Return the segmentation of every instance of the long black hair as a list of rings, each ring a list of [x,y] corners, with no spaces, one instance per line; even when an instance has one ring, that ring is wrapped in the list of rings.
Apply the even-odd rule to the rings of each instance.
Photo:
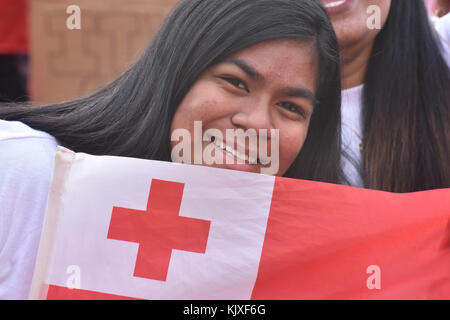
[[[55,137],[61,145],[78,152],[84,152],[96,155],[113,155],[170,161],[170,127],[173,116],[179,104],[200,75],[209,67],[238,51],[264,41],[285,38],[295,39],[313,44],[318,55],[319,67],[316,97],[319,102],[311,119],[309,133],[301,152],[287,173],[288,177],[334,182],[339,182],[340,125],[340,78],[338,42],[326,13],[317,0],[185,0],[180,2],[167,18],[148,48],[133,66],[106,87],[87,97],[63,103],[36,107],[14,105],[0,107],[0,119],[21,121],[35,129],[47,132]]]
[[[364,135],[364,178],[366,187],[393,192],[407,192],[450,187],[450,77],[449,68],[441,54],[440,43],[432,27],[422,0],[393,0],[388,18],[385,25],[375,40],[374,47],[365,78],[363,107]]]

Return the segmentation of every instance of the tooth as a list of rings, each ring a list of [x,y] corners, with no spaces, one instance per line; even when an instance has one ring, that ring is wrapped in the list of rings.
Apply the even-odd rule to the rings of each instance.
[[[248,161],[248,159],[247,155],[239,153],[238,151],[234,151],[236,152],[237,159],[238,158],[243,161],[246,162],[244,161]]]
[[[261,164],[266,165],[270,164],[271,163],[271,159],[269,158],[260,158],[259,160]]]
[[[335,7],[340,5],[344,3],[345,3],[346,0],[339,0],[341,1],[337,1],[325,4],[325,7],[328,8]]]
[[[231,156],[239,159],[250,164],[256,164],[258,163],[258,159],[251,159],[245,154],[243,154],[239,152],[230,146],[226,145],[223,141],[216,139],[212,141],[215,147],[224,151]]]

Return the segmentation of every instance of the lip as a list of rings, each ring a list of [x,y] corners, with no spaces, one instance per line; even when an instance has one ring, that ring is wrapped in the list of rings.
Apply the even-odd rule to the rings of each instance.
[[[344,12],[350,8],[354,2],[354,0],[321,0],[322,5],[324,6],[329,15],[333,15],[338,14]]]
[[[219,166],[225,168],[240,171],[251,172],[256,173],[260,173],[261,169],[261,165],[259,164],[250,164],[246,163],[242,164],[236,163],[236,159],[227,153],[223,150],[219,149],[215,149],[219,152],[222,152],[223,156],[223,164]],[[234,162],[231,164],[227,164],[227,159],[230,159]]]

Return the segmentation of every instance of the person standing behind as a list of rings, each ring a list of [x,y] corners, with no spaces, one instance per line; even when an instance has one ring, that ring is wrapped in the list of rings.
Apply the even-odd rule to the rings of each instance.
[[[423,0],[321,0],[329,15],[338,38],[341,54],[342,78],[342,162],[347,184],[358,187],[401,193],[450,187],[450,31],[450,15],[434,19],[430,19]],[[369,28],[368,21],[372,14],[378,16],[379,27]]]
[[[18,102],[28,101],[27,89],[28,49],[28,36],[27,32],[28,24],[27,18],[28,14],[28,5],[27,0],[0,0],[0,102],[7,102],[11,101]]]

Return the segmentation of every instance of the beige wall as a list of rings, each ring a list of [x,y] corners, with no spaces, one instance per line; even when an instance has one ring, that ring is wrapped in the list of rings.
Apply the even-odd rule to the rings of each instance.
[[[30,11],[30,29],[31,51],[30,86],[32,99],[40,103],[50,103],[59,102],[85,95],[104,85],[121,73],[128,66],[137,59],[142,51],[149,43],[152,37],[177,0],[32,0]],[[81,10],[81,30],[68,30],[66,22],[70,15],[66,13],[67,7],[73,4],[78,5]]]

